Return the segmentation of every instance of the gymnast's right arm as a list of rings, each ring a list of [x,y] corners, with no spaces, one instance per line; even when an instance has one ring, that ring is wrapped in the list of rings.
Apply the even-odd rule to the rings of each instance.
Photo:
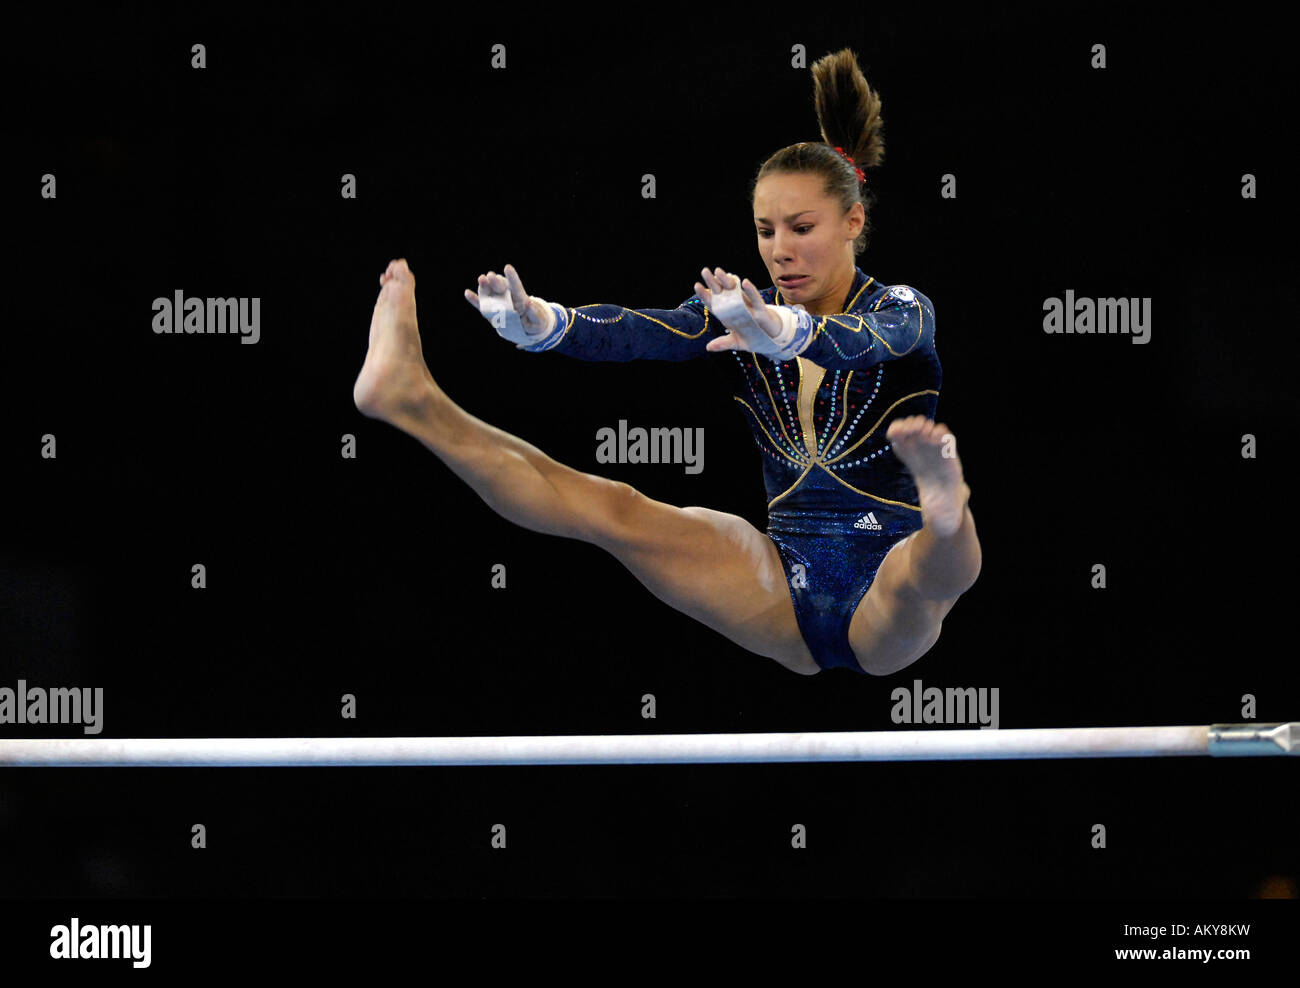
[[[700,298],[693,296],[675,309],[631,309],[609,303],[570,308],[526,294],[513,268],[507,264],[505,278],[490,274],[479,279],[480,296],[467,292],[466,297],[492,324],[500,336],[516,343],[517,348],[533,352],[555,351],[584,360],[621,362],[642,359],[682,361],[707,354],[706,343],[726,328],[720,327]]]
[[[716,324],[701,300],[694,296],[675,309],[632,309],[610,304],[585,305],[579,308],[568,308],[551,303],[558,318],[549,335],[537,343],[520,347],[531,352],[554,350],[583,360],[600,361],[626,361],[642,359],[680,361],[706,355],[705,346],[712,336],[711,330]]]

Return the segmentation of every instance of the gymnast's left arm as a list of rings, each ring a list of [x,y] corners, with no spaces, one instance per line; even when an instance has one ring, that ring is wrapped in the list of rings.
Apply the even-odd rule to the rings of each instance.
[[[827,369],[861,369],[934,347],[935,319],[933,305],[925,295],[905,285],[896,285],[890,287],[867,313],[813,316],[802,310],[794,310],[799,321],[795,343],[795,354]],[[806,336],[806,343],[800,344],[800,338]]]

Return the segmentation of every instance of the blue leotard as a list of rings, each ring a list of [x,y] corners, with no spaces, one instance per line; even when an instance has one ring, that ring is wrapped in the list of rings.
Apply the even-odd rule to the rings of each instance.
[[[855,267],[855,277],[839,315],[815,316],[813,337],[800,359],[779,362],[744,350],[716,354],[735,365],[736,398],[761,450],[769,516],[767,532],[781,556],[801,633],[819,667],[845,667],[863,673],[848,640],[848,625],[890,547],[923,525],[915,483],[884,437],[890,420],[919,413],[933,420],[942,377],[934,340],[934,311],[928,297],[905,285],[882,286]],[[615,305],[555,306],[559,321],[547,339],[521,348],[539,353],[552,350],[585,360],[684,360],[706,355],[705,343],[727,332],[697,295],[673,310],[630,309]],[[800,396],[824,367],[812,406],[812,422],[799,422]],[[775,286],[760,292],[769,304],[788,304]]]

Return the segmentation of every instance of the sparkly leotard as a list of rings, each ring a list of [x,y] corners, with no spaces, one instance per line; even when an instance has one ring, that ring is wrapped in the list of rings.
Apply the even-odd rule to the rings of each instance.
[[[890,420],[920,413],[933,420],[942,376],[934,342],[934,313],[929,298],[905,285],[882,286],[855,267],[855,277],[839,315],[815,316],[813,337],[799,359],[776,362],[745,350],[716,355],[735,364],[736,398],[762,452],[769,518],[767,532],[781,556],[801,633],[819,666],[862,670],[848,641],[848,625],[890,547],[923,526],[915,483],[884,437]],[[728,332],[696,295],[672,310],[634,309],[602,304],[569,308],[548,338],[522,349],[538,352],[553,350],[585,360],[690,359],[707,354],[705,343]],[[805,389],[813,389],[811,422],[800,421]],[[760,292],[768,304],[788,304],[777,287]]]

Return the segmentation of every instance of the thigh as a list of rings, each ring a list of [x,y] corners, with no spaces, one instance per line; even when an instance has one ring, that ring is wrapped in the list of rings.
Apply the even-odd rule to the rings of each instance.
[[[629,487],[615,524],[609,525],[594,542],[616,557],[661,601],[702,623],[750,651],[777,661],[790,670],[810,675],[820,672],[800,634],[779,553],[769,537],[739,516],[699,506],[679,507],[654,500]]]
[[[929,651],[940,635],[943,619],[953,607],[957,599],[936,601],[923,599],[909,590],[907,553],[916,532],[895,544],[885,556],[870,587],[858,605],[849,626],[849,641],[860,665],[871,675],[887,675],[905,668]]]

